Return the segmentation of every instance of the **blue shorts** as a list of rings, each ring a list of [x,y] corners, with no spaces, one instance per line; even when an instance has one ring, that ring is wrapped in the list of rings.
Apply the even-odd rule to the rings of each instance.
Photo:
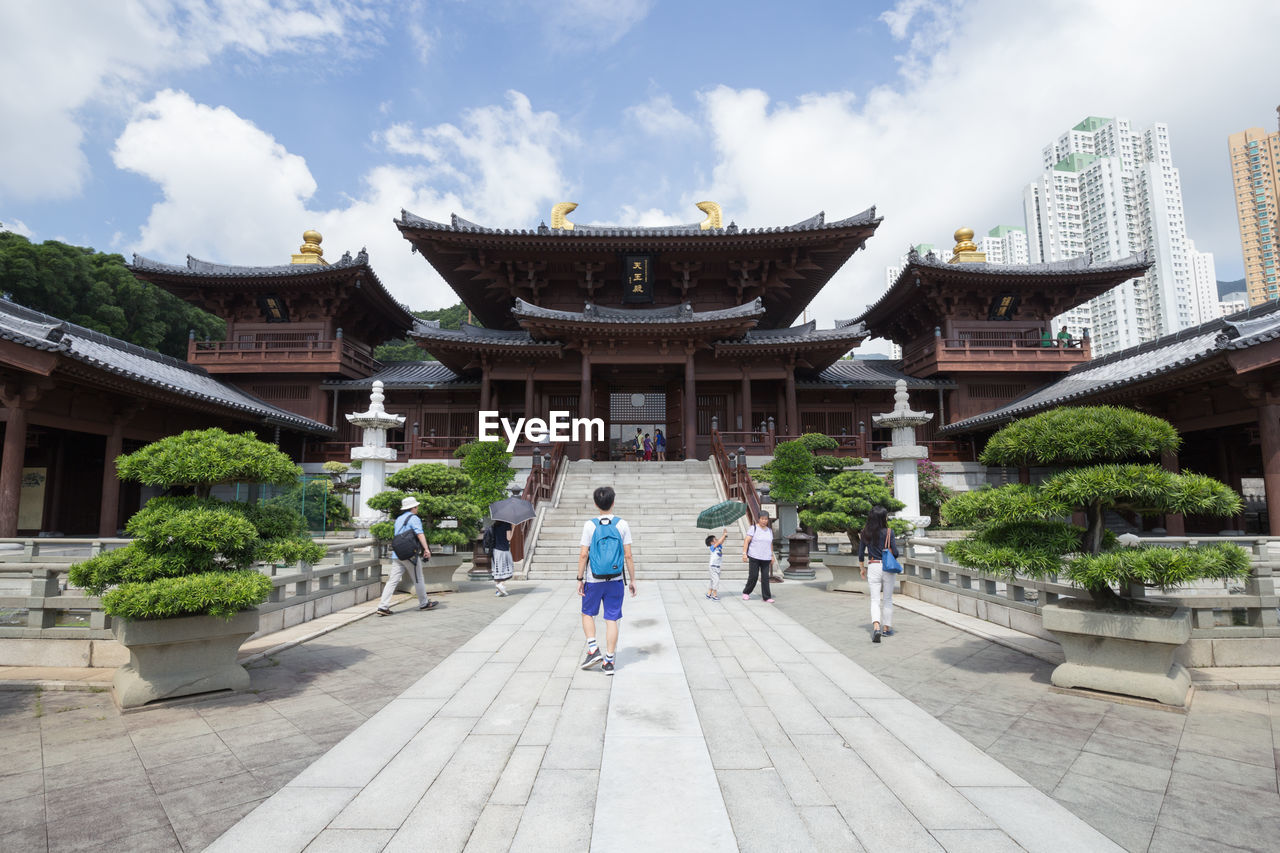
[[[614,581],[606,581],[586,583],[584,595],[582,599],[582,614],[594,617],[599,613],[602,600],[604,607],[604,619],[608,621],[618,621],[621,617],[625,590],[623,581],[619,579]]]

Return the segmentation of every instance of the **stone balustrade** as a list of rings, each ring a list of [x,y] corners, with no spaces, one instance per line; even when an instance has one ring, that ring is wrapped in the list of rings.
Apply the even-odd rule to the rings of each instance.
[[[98,598],[66,584],[66,575],[72,565],[104,551],[124,546],[132,540],[99,538],[91,539],[51,538],[47,539],[0,539],[0,665],[43,666],[116,666],[128,659],[128,654],[114,641],[109,618],[101,609]],[[271,633],[374,598],[381,586],[381,549],[373,538],[324,542],[327,556],[316,565],[300,562],[292,566],[258,565],[258,569],[272,578],[273,588],[269,600],[260,605],[260,634]]]
[[[1141,537],[1140,544],[1168,547],[1227,541],[1240,545],[1251,552],[1252,572],[1242,585],[1228,588],[1219,583],[1203,583],[1174,591],[1146,592],[1145,599],[1153,603],[1187,607],[1193,614],[1192,638],[1180,652],[1180,661],[1188,666],[1280,666],[1280,628],[1277,611],[1280,601],[1274,586],[1274,571],[1280,564],[1271,551],[1280,547],[1280,537],[1191,537]],[[913,537],[906,540],[901,581],[903,593],[946,608],[1053,641],[1054,637],[1041,626],[1040,607],[1063,598],[1090,598],[1084,589],[1056,578],[1034,579],[1006,579],[956,564],[941,550],[948,540],[934,537]]]

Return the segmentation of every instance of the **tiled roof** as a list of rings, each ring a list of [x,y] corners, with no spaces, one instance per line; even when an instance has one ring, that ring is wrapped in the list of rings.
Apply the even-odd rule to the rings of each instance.
[[[440,341],[491,345],[557,347],[558,344],[533,340],[526,330],[496,330],[462,323],[459,330],[443,329],[437,324],[433,327],[419,327],[410,332],[410,337],[431,341]]]
[[[536,229],[501,229],[482,226],[452,214],[449,225],[420,217],[403,210],[396,224],[402,227],[437,231],[514,236],[554,236],[569,239],[589,237],[636,237],[641,238],[675,236],[688,237],[715,237],[729,235],[760,235],[829,230],[879,223],[873,207],[843,220],[827,223],[824,211],[790,226],[759,228],[740,228],[732,222],[724,228],[702,230],[699,223],[673,226],[639,227],[596,226],[576,224],[572,230],[551,229],[543,223]]]
[[[898,380],[905,380],[909,388],[945,388],[954,387],[955,383],[946,379],[923,379],[903,373],[901,360],[854,358],[839,360],[818,374],[816,378],[808,380],[798,378],[797,385],[838,386],[848,388],[894,388]]]
[[[454,371],[437,361],[411,361],[387,363],[383,369],[366,378],[323,382],[324,387],[339,389],[370,389],[374,381],[382,381],[387,389],[397,388],[406,389],[431,388],[448,385],[465,385],[478,383],[460,379]]]
[[[643,308],[629,309],[611,308],[587,303],[582,312],[573,312],[543,308],[517,298],[511,313],[516,317],[586,323],[649,324],[700,323],[757,317],[764,314],[763,304],[759,298],[735,307],[702,312],[693,311],[690,303],[658,308]]]
[[[839,326],[829,329],[817,329],[815,320],[801,325],[779,329],[757,329],[749,330],[741,341],[723,341],[718,343],[738,344],[767,343],[840,341],[862,337],[867,334],[863,324]]]
[[[273,406],[239,389],[216,380],[203,369],[147,349],[0,299],[0,337],[33,348],[55,352],[75,360],[143,384],[259,417],[265,422],[313,433],[333,433],[332,427]]]
[[[1245,349],[1280,337],[1280,307],[1275,303],[1266,303],[1225,318],[1220,318],[1080,365],[1058,380],[1034,391],[998,409],[948,425],[943,431],[958,432],[989,427],[1059,405],[1084,400],[1093,396],[1147,380],[1207,360],[1221,351]]]

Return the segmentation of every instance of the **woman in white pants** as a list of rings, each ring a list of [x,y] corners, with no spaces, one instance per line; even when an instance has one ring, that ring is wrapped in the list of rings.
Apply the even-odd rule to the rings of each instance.
[[[896,579],[894,574],[883,572],[882,559],[886,547],[896,557],[899,553],[893,533],[887,522],[888,510],[881,506],[876,506],[871,511],[860,535],[858,553],[861,577],[868,581],[872,627],[872,643],[879,643],[882,636],[892,636],[893,630],[891,626],[893,614],[892,596]]]

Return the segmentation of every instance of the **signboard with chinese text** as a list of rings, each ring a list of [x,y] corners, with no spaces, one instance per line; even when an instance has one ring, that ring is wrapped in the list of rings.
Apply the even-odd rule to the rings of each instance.
[[[654,259],[652,255],[624,255],[623,260],[623,303],[652,303],[654,299],[653,264]]]

